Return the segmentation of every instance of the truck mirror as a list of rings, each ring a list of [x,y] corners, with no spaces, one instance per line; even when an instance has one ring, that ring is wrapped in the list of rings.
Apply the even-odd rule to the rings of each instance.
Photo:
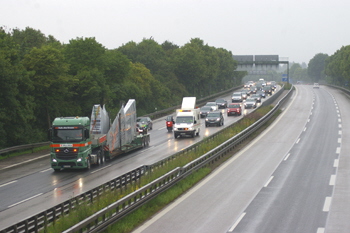
[[[198,123],[196,122],[198,121],[194,120],[194,124]]]
[[[90,137],[89,134],[89,130],[87,129],[84,130],[84,135],[85,139],[88,139]]]

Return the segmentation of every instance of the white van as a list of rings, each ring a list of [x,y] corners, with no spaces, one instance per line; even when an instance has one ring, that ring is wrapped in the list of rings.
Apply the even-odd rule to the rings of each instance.
[[[176,138],[179,136],[185,136],[187,135],[192,137],[197,136],[199,135],[200,131],[201,122],[200,121],[200,109],[196,108],[195,109],[196,97],[184,97],[183,100],[181,109],[176,110],[176,115],[174,127],[174,137]]]

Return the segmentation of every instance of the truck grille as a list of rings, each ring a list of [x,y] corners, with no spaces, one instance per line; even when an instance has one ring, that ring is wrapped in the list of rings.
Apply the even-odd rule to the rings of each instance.
[[[60,149],[60,151],[58,152],[56,152],[56,158],[62,160],[70,160],[77,159],[78,155],[78,153],[76,152],[71,151],[74,149],[70,148],[63,148],[65,149]]]

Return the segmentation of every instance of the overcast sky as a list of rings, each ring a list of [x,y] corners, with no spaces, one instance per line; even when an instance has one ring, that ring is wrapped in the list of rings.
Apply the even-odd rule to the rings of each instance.
[[[210,46],[225,48],[235,55],[278,55],[283,58],[288,58],[289,62],[307,63],[318,53],[334,54],[339,48],[350,44],[350,0],[171,0],[27,0],[0,0],[0,25],[8,29],[29,27],[39,30],[47,36],[51,35],[63,43],[68,43],[70,39],[74,39],[78,37],[95,37],[98,42],[109,49],[114,49],[130,41],[139,42],[144,38],[152,38],[160,44],[167,40],[181,47],[193,38],[199,38]]]

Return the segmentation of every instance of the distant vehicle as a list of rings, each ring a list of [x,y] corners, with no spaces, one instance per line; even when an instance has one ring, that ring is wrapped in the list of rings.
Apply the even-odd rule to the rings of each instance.
[[[244,98],[245,100],[248,96],[248,91],[246,90],[241,90],[243,100]]]
[[[213,111],[214,111],[218,110],[218,104],[217,106],[216,102],[208,102],[204,105],[207,106],[211,106]]]
[[[150,117],[138,117],[136,121],[137,125],[137,127],[143,130],[152,130],[153,124],[152,119],[151,121]]]
[[[200,108],[200,116],[201,118],[205,118],[209,112],[213,111],[211,106],[204,106]]]
[[[319,89],[320,88],[319,83],[314,83],[313,88],[315,89]]]
[[[174,118],[171,114],[170,116],[166,116],[168,117],[164,120],[166,120],[166,125],[168,132],[171,132],[173,130],[173,126],[175,123]]]
[[[253,98],[248,98],[244,104],[244,105],[246,109],[251,108],[256,108],[257,106],[257,101]]]
[[[254,85],[255,83],[253,81],[249,81],[244,84],[244,88],[248,88]]]
[[[236,115],[240,116],[242,113],[242,109],[241,104],[237,103],[232,103],[228,105],[227,110],[227,116]]]
[[[232,95],[232,102],[242,102],[243,100],[242,93],[240,92],[234,92]]]
[[[263,92],[264,90],[267,95],[272,95],[272,90],[271,86],[264,86],[263,88]]]
[[[224,119],[223,115],[221,111],[216,111],[208,113],[208,114],[205,121],[205,125],[206,127],[214,125],[219,126],[225,125],[224,124]]]
[[[264,91],[260,90],[256,92],[258,93],[256,94],[259,94],[262,98],[266,98],[266,95]]]
[[[261,100],[262,98],[260,94],[254,94],[250,97],[256,100],[258,102],[256,103],[261,103]]]
[[[251,93],[254,94],[257,92],[258,88],[256,86],[252,86],[250,89]]]
[[[277,85],[275,81],[271,81],[271,85],[275,91],[276,87],[277,89]]]
[[[227,101],[224,99],[218,99],[215,101],[219,109],[222,108],[227,108]]]

